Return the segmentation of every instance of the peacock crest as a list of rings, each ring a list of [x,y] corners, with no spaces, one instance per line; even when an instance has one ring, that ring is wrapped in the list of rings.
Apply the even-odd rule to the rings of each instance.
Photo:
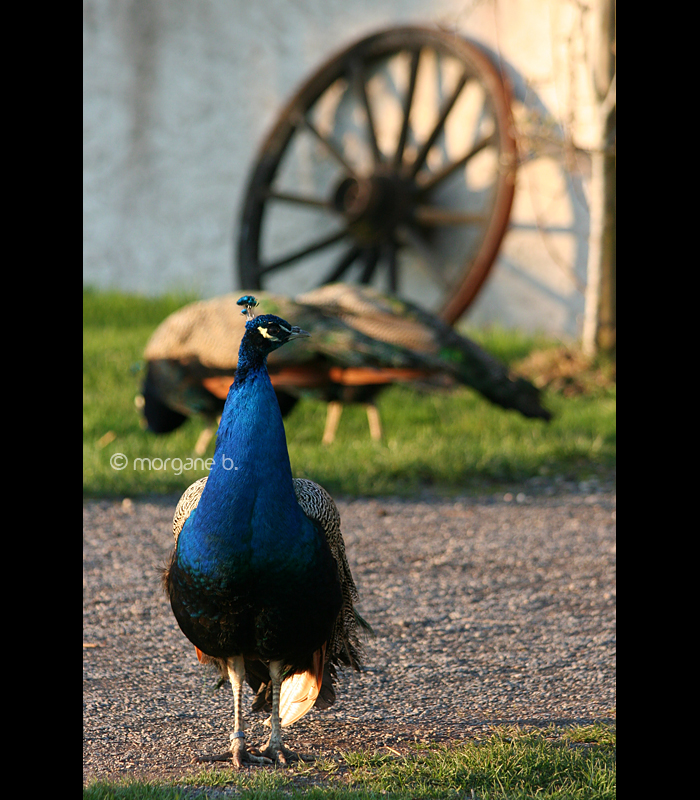
[[[257,307],[259,304],[256,298],[251,295],[245,295],[238,299],[236,304],[243,307],[241,312],[246,318],[248,322],[254,319],[256,315],[253,313],[253,309]]]

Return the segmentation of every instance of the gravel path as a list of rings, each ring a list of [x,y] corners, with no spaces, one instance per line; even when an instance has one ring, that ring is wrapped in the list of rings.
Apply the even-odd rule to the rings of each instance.
[[[405,750],[412,742],[462,739],[497,724],[585,723],[610,717],[615,704],[615,493],[611,488],[575,488],[481,498],[339,501],[349,561],[361,595],[360,609],[377,634],[367,645],[366,671],[358,676],[345,673],[335,706],[327,712],[313,711],[287,731],[287,745],[302,752],[335,757],[346,749]],[[210,768],[191,762],[195,755],[226,749],[234,709],[229,686],[214,692],[215,675],[199,665],[193,648],[181,634],[160,586],[160,573],[172,546],[170,524],[177,497],[154,501],[88,501],[84,505],[84,780],[122,776],[174,778]],[[261,717],[249,715],[248,742],[260,745],[265,736]]]

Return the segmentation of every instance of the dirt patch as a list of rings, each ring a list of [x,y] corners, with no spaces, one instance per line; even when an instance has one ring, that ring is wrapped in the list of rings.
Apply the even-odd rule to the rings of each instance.
[[[415,742],[450,742],[470,738],[500,724],[540,725],[590,722],[610,717],[615,704],[615,494],[611,488],[585,486],[585,491],[532,492],[523,486],[497,497],[406,500],[343,500],[339,502],[349,561],[361,595],[360,610],[375,629],[376,637],[367,642],[366,669],[361,675],[344,674],[335,707],[325,712],[312,711],[288,730],[287,744],[303,753],[339,760],[343,751],[407,752]],[[234,710],[229,687],[215,690],[216,675],[199,665],[193,648],[179,630],[160,586],[160,573],[172,546],[170,524],[177,497],[154,501],[92,501],[84,503],[84,778],[176,778],[212,768],[191,762],[196,755],[217,753],[226,748]],[[248,742],[259,746],[265,739],[263,718],[249,714]]]
[[[524,359],[513,365],[514,372],[527,378],[539,388],[557,392],[566,397],[592,393],[611,388],[616,382],[616,368],[614,363],[601,363],[578,350],[565,346],[556,348],[534,351]]]

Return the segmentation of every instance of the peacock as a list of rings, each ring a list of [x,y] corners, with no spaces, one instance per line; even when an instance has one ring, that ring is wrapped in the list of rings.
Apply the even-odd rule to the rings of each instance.
[[[347,666],[359,671],[362,663],[361,632],[372,630],[355,608],[358,596],[345,554],[338,510],[328,492],[311,480],[293,479],[281,412],[266,368],[267,356],[285,344],[311,335],[274,314],[254,316],[255,298],[249,295],[238,300],[248,317],[239,350],[236,373],[224,405],[210,474],[191,485],[181,497],[172,520],[176,546],[162,580],[181,631],[194,645],[200,662],[215,664],[231,682],[234,698],[234,725],[229,752],[199,760],[231,759],[237,769],[245,764],[286,763],[299,757],[283,745],[282,728],[296,721],[312,707],[327,708],[335,701],[336,667]],[[246,748],[242,704],[244,681],[255,691],[253,709],[269,711],[270,737],[262,752]]]
[[[287,415],[301,396],[316,396],[328,403],[323,443],[333,442],[344,403],[364,403],[367,409],[371,436],[381,439],[381,425],[374,401],[379,391],[390,383],[463,384],[474,388],[491,402],[529,417],[550,420],[551,414],[541,403],[539,390],[524,378],[511,374],[508,368],[467,337],[461,335],[438,317],[411,303],[366,286],[337,283],[323,286],[293,299],[265,292],[257,293],[267,312],[298,320],[303,327],[314,328],[314,339],[300,343],[292,352],[276,351],[269,356],[268,368],[283,415]],[[238,344],[244,329],[233,294],[189,304],[166,318],[153,334],[145,349],[146,374],[142,392],[142,408],[149,430],[159,434],[173,430],[194,414],[202,414],[214,423],[220,414],[236,369]],[[201,438],[196,449],[201,454],[211,433],[211,427]]]

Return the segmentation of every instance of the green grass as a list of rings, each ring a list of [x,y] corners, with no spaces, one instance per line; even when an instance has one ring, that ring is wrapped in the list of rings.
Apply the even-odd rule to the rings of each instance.
[[[467,388],[425,394],[406,386],[394,386],[380,394],[378,404],[385,436],[381,444],[370,440],[365,412],[361,406],[349,406],[344,409],[335,443],[327,448],[320,445],[326,411],[324,403],[305,398],[285,420],[290,456],[295,476],[315,479],[332,492],[353,495],[411,494],[425,487],[448,493],[518,482],[534,476],[562,476],[575,481],[614,473],[616,445],[616,396],[614,383],[572,398],[545,391],[544,400],[556,418],[548,424],[497,408]],[[194,297],[174,296],[154,299],[88,291],[84,292],[84,381],[83,426],[84,487],[85,496],[131,496],[182,491],[189,483],[209,472],[203,459],[195,463],[193,448],[205,422],[194,418],[172,434],[157,437],[142,430],[134,400],[140,389],[143,372],[142,350],[156,326],[171,312]],[[469,332],[488,350],[507,363],[514,363],[536,348],[554,345],[544,337],[525,336],[516,332],[495,329]],[[115,470],[109,460],[119,452],[129,460],[125,469]],[[211,441],[206,457],[212,457],[215,443]]]
[[[348,753],[336,761],[329,760],[282,769],[267,768],[236,773],[229,768],[209,770],[175,784],[130,782],[118,783],[93,782],[84,789],[84,800],[181,800],[204,795],[204,787],[228,788],[227,796],[261,800],[286,797],[322,800],[390,800],[394,798],[404,800],[475,798],[482,800],[523,800],[527,798],[546,800],[611,800],[616,797],[616,731],[614,725],[600,723],[595,725],[535,730],[512,728],[497,729],[482,738],[448,746],[416,746],[409,755]]]

